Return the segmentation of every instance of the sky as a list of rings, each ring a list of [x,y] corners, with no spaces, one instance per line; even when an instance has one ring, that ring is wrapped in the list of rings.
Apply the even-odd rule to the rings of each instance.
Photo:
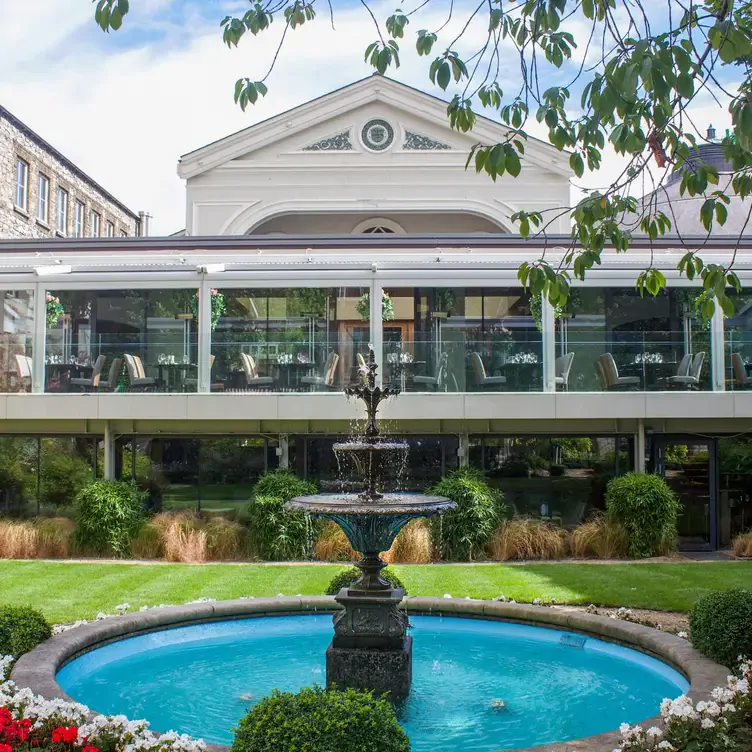
[[[276,20],[277,31],[243,39],[237,49],[229,50],[222,42],[219,20],[229,12],[242,13],[250,6],[248,0],[130,0],[131,10],[121,31],[105,35],[93,22],[94,8],[90,0],[0,0],[0,102],[134,211],[147,210],[153,215],[152,233],[166,235],[184,228],[185,204],[184,187],[176,172],[180,155],[373,73],[362,53],[375,36],[364,7],[348,0],[337,5],[333,31],[326,13],[290,35],[270,78],[268,96],[243,113],[232,101],[235,80],[245,74],[256,80],[266,72],[283,24]],[[411,35],[420,27],[436,28],[442,22],[437,12],[429,9],[418,25],[409,26],[400,68],[388,75],[435,95],[449,96],[431,84],[427,74],[429,60],[416,56]],[[721,134],[728,125],[728,117],[708,97],[696,107],[696,122],[703,130],[711,120]],[[602,173],[579,182],[595,188],[624,163],[617,155],[607,154]],[[375,16],[384,20],[394,9],[393,4],[373,4]],[[476,24],[468,30],[468,46],[482,37],[483,29]]]

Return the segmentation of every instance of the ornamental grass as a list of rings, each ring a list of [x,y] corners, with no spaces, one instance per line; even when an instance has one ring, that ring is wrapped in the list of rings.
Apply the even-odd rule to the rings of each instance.
[[[63,558],[70,556],[72,549],[71,539],[75,524],[67,518],[39,518],[32,520],[0,520],[0,559]]]
[[[432,544],[429,521],[425,519],[416,519],[407,524],[399,533],[389,551],[384,553],[383,558],[387,563],[422,564],[431,562]]]
[[[159,544],[163,558],[168,561],[186,563],[199,563],[209,561],[232,561],[247,558],[249,552],[247,530],[238,523],[216,516],[207,521],[196,512],[168,512],[155,515],[145,527],[151,526],[158,532]],[[144,533],[144,546],[153,545],[153,532]],[[140,550],[137,543],[136,550]]]
[[[733,554],[738,557],[752,557],[752,531],[739,535],[733,540],[732,547]]]
[[[608,559],[627,558],[629,547],[628,534],[622,526],[609,520],[604,514],[596,514],[592,518],[573,529],[570,534],[570,547],[572,556],[576,558],[591,558]]]
[[[519,560],[538,560],[559,559],[565,555],[566,547],[566,533],[560,528],[541,520],[529,518],[520,518],[505,521],[492,535],[488,548],[489,558],[496,561]]]
[[[337,525],[330,521],[325,521],[322,525],[315,542],[314,547],[314,559],[321,561],[356,561],[361,558],[359,554],[352,549],[343,530]]]

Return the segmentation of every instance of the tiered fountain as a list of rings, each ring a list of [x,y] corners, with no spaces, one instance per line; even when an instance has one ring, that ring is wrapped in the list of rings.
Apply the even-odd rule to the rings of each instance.
[[[371,348],[359,385],[346,389],[347,396],[356,396],[366,404],[367,423],[364,435],[356,440],[335,444],[333,448],[338,458],[349,457],[364,469],[365,489],[360,493],[335,493],[298,497],[288,502],[287,507],[332,520],[343,529],[352,547],[364,556],[357,564],[362,574],[350,587],[343,588],[334,599],[344,607],[334,617],[334,637],[326,653],[327,686],[351,687],[389,693],[394,697],[404,697],[409,693],[412,670],[412,638],[406,634],[408,623],[407,614],[398,608],[405,593],[382,578],[380,572],[386,566],[379,553],[389,549],[402,527],[412,519],[436,515],[455,507],[456,503],[447,498],[414,493],[381,492],[381,487],[387,462],[405,462],[409,448],[408,443],[385,440],[380,436],[376,416],[381,401],[398,394],[398,390],[376,386],[377,365]]]

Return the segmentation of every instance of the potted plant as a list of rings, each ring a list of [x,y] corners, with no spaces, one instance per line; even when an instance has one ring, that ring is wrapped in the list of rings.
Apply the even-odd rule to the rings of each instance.
[[[390,297],[386,291],[382,291],[382,321],[392,321],[395,317],[394,304]],[[365,293],[361,297],[356,305],[356,309],[364,322],[370,319],[370,293]]]
[[[219,320],[226,310],[225,296],[213,287],[210,291],[211,300],[210,304],[211,318],[211,330],[215,330]],[[198,290],[191,300],[191,305],[193,318],[198,320],[199,298],[199,292]]]
[[[60,301],[59,297],[46,293],[46,319],[48,328],[54,327],[57,323],[59,319],[65,315],[65,311]]]

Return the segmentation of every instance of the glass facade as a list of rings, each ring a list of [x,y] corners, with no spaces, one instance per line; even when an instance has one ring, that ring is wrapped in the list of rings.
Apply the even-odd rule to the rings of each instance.
[[[542,336],[531,311],[529,294],[520,288],[385,288],[383,309],[384,381],[405,391],[431,392],[520,391],[541,391],[543,370]]]
[[[598,436],[578,437],[509,437],[478,436],[470,438],[469,464],[487,473],[492,483],[502,489],[511,516],[544,518],[564,527],[572,527],[583,521],[591,510],[604,508],[603,498],[608,480],[632,469],[633,450],[631,437]]]
[[[679,389],[711,389],[710,321],[698,320],[694,303],[698,292],[691,288],[668,288],[655,297],[648,295],[641,297],[634,288],[589,288],[573,288],[565,309],[556,313],[556,365],[557,387],[573,391],[596,391],[608,389],[656,390]]]
[[[117,392],[134,391],[197,392],[197,327],[194,290],[167,289],[163,290],[49,291],[47,295],[47,320],[45,358],[45,392],[102,391]]]
[[[3,302],[2,332],[0,334],[0,391],[5,393],[28,392],[32,391],[34,318],[34,290],[6,290],[0,292]]]
[[[369,319],[361,313],[367,290],[360,288],[287,288],[265,289],[212,289],[213,328],[211,350],[211,391],[266,391],[283,392],[338,391],[357,381],[359,364],[368,351],[368,345],[371,340]]]

